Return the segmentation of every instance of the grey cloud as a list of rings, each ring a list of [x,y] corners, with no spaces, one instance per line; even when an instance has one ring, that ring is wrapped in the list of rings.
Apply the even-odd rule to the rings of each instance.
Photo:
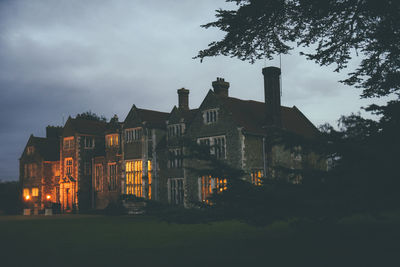
[[[0,179],[16,179],[18,175],[18,159],[31,133],[44,136],[44,128],[50,124],[60,125],[63,117],[89,110],[108,117],[117,114],[122,121],[133,104],[143,108],[170,111],[177,102],[176,90],[183,86],[190,89],[190,107],[198,107],[216,77],[223,77],[231,83],[230,95],[234,97],[264,101],[262,70],[265,61],[258,61],[254,65],[231,58],[221,57],[207,59],[202,63],[192,59],[200,49],[204,49],[208,43],[221,37],[222,33],[212,29],[207,30],[200,28],[201,24],[214,20],[214,10],[231,5],[223,1],[207,0],[167,1],[157,0],[117,1],[45,0],[21,0],[17,1],[0,1],[0,126],[0,147]],[[283,56],[283,103],[290,106],[297,105],[313,122],[335,121],[344,110],[357,110],[361,103],[357,99],[351,100],[357,94],[336,82],[343,77],[332,74],[330,68],[322,68],[299,57],[294,51],[291,56]],[[265,63],[277,65],[278,60]],[[328,105],[330,110],[321,112]]]

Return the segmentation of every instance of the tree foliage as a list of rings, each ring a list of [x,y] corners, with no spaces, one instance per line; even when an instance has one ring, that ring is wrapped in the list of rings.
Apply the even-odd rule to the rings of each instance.
[[[208,48],[199,52],[196,58],[204,59],[206,57],[221,55],[234,57],[254,63],[256,59],[267,58],[271,59],[276,54],[287,54],[296,45],[304,48],[315,47],[315,53],[303,53],[308,59],[313,60],[321,65],[330,65],[334,63],[336,72],[346,67],[353,53],[362,54],[362,60],[357,69],[349,74],[348,78],[342,82],[349,85],[354,85],[363,89],[362,97],[376,97],[385,96],[400,90],[400,1],[386,0],[344,0],[340,1],[334,0],[225,0],[237,4],[238,8],[234,10],[216,10],[216,21],[201,26],[205,28],[215,27],[225,32],[225,37],[221,40],[210,43]]]
[[[107,120],[105,116],[100,116],[93,112],[89,110],[89,111],[84,112],[76,115],[77,120],[78,119],[81,119],[97,121],[106,122]]]

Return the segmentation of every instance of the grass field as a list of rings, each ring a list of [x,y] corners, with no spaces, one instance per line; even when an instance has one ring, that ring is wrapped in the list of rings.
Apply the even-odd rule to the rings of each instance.
[[[400,266],[400,220],[383,221],[361,218],[351,218],[339,224],[325,226],[310,224],[297,227],[285,222],[279,222],[260,228],[233,221],[229,221],[206,224],[170,224],[147,217],[117,217],[73,215],[45,217],[0,216],[0,266],[132,266],[322,266]]]

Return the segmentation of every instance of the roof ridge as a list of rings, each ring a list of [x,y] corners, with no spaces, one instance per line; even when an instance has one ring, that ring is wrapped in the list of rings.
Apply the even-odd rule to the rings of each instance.
[[[250,100],[244,100],[239,98],[233,97],[228,97],[226,98],[239,101],[251,103],[261,104],[265,104],[265,102],[254,100],[248,99]],[[286,108],[292,109],[294,107],[290,107],[281,105],[281,107]]]
[[[170,112],[159,111],[155,110],[148,109],[138,108],[136,107],[137,110],[142,111],[147,111],[161,113],[169,114]]]

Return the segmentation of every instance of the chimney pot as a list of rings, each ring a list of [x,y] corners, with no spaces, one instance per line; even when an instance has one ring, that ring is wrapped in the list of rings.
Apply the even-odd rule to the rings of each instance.
[[[217,96],[228,97],[228,90],[230,85],[228,81],[227,83],[223,78],[219,77],[218,77],[215,79],[217,80],[212,82],[212,86],[214,90],[215,94],[219,95]]]

